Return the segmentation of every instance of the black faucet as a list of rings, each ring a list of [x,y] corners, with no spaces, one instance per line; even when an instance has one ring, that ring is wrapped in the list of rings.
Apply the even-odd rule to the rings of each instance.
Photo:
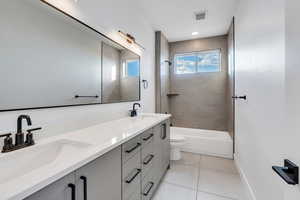
[[[26,115],[20,115],[17,120],[17,132],[15,135],[15,144],[13,144],[13,140],[11,136],[12,135],[11,133],[5,134],[0,135],[0,138],[5,137],[4,141],[4,145],[2,149],[2,153],[5,153],[13,151],[24,148],[30,146],[34,145],[35,143],[33,136],[33,132],[43,129],[41,127],[37,128],[28,129],[27,132],[26,136],[26,140],[24,142],[24,134],[22,128],[22,123],[24,118],[26,120],[28,125],[31,126],[32,124],[32,122],[30,116]]]
[[[137,116],[137,109],[134,107],[139,106],[140,107],[142,106],[138,103],[134,103],[133,105],[133,109],[131,110],[130,111],[130,116],[133,117]]]
[[[30,116],[26,115],[20,115],[17,120],[17,132],[15,136],[15,146],[23,145],[24,143],[24,133],[22,131],[22,125],[23,119],[26,119],[28,126],[31,126],[32,124]]]

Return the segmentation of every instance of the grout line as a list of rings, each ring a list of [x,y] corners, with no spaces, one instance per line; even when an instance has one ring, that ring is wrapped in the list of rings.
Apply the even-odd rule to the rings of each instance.
[[[179,184],[173,183],[166,181],[162,181],[164,182],[171,185],[179,187],[190,190],[195,191],[197,191],[197,189],[186,186],[181,185]]]
[[[212,195],[220,197],[231,200],[238,200],[238,199],[226,196],[215,193],[205,191],[199,190],[198,191],[200,192]]]
[[[198,174],[197,183],[197,187],[196,200],[198,199],[198,193],[200,178],[201,169],[202,155],[199,155],[198,168]]]
[[[200,192],[208,194],[215,196],[221,197],[229,200],[238,200],[238,199],[222,195],[215,193],[205,191],[201,190],[197,189],[199,190],[196,190],[192,188],[186,186],[180,185],[174,183],[166,182],[168,181],[163,181],[164,183],[178,187],[182,188],[196,192],[196,195],[199,191]],[[197,198],[197,195],[196,196]]]

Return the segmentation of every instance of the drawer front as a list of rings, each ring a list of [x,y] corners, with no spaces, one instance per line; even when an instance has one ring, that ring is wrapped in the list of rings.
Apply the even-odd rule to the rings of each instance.
[[[142,200],[150,200],[154,192],[156,186],[155,183],[153,175],[153,173],[151,170],[150,174],[149,172],[143,181],[142,184]]]
[[[141,188],[141,170],[139,169],[133,169],[128,175],[127,177],[123,179],[122,183],[123,193],[123,199],[127,199],[133,195],[135,193],[140,192]]]
[[[141,194],[139,190],[138,192],[137,192],[128,198],[124,200],[141,200]]]
[[[134,169],[141,169],[142,165],[141,167],[141,160],[140,153],[138,153],[136,154],[125,163],[123,164],[122,171],[122,178],[125,179],[127,178]]]
[[[153,155],[154,153],[154,145],[153,138],[146,144],[144,144],[144,146],[141,151],[142,153],[142,160],[143,162],[145,158],[151,154]]]
[[[141,142],[141,137],[139,136],[134,138],[122,145],[122,155],[123,163],[127,162],[127,161],[137,153],[140,151],[142,143]]]
[[[144,144],[146,144],[152,140],[153,140],[154,135],[153,133],[153,129],[150,129],[146,131],[141,135],[142,148],[143,146],[144,148]]]
[[[141,165],[141,156],[140,152],[138,152],[123,165],[122,174],[122,179],[123,195],[123,199],[127,199],[137,192],[140,192],[141,182],[141,172],[142,174]]]

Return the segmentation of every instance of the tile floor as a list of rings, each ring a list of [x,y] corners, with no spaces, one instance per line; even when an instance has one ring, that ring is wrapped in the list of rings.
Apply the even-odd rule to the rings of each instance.
[[[154,200],[245,200],[242,184],[237,170],[235,166],[234,161],[220,158],[188,153],[183,153],[183,159],[179,161],[171,162],[171,168],[167,173],[160,187],[157,191],[153,199]]]

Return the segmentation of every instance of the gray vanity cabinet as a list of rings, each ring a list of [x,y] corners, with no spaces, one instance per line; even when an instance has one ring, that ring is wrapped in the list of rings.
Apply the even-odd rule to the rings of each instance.
[[[118,147],[113,150],[107,153],[72,173],[57,181],[28,197],[24,200],[103,200],[121,200],[121,166],[121,147]],[[72,197],[72,191],[75,196]]]
[[[72,173],[68,175],[55,182],[41,190],[26,198],[24,199],[27,200],[72,200],[72,188],[70,188],[75,186],[75,175],[76,174]]]
[[[79,169],[75,172],[76,176],[76,188],[77,192],[76,200],[120,200],[121,198],[121,147],[117,148],[95,160]]]
[[[166,122],[162,124],[162,147],[161,145],[162,151],[162,170],[165,172],[168,167],[169,167],[170,163],[170,123],[171,122],[167,121]]]
[[[47,186],[43,189],[26,198],[25,200],[151,200],[152,197],[167,169],[170,163],[170,130],[169,119],[158,125],[145,131],[139,135],[89,163],[57,181]]]
[[[168,167],[170,163],[170,136],[169,127],[170,129],[169,121],[165,121],[165,122],[158,125],[153,128],[154,136],[154,148],[155,154],[154,171],[154,181],[156,186],[158,185],[160,181]]]

